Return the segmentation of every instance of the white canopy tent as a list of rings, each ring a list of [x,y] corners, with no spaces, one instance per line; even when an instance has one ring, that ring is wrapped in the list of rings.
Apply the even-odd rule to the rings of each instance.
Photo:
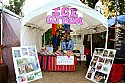
[[[72,30],[79,31],[83,34],[90,34],[99,33],[107,30],[108,28],[107,21],[101,14],[87,6],[82,3],[78,0],[53,0],[51,1],[45,5],[44,5],[37,9],[31,12],[23,18],[22,26],[21,31],[21,44],[22,46],[31,45],[35,45],[37,46],[37,50],[39,50],[41,48],[42,44],[41,38],[42,34],[48,30],[48,29],[53,27],[52,26],[51,24],[47,24],[46,21],[46,17],[48,12],[53,11],[51,10],[58,7],[62,7],[66,6],[76,8],[78,12],[80,12],[82,15],[83,21],[83,25],[75,25],[77,24],[70,25],[70,27]]]

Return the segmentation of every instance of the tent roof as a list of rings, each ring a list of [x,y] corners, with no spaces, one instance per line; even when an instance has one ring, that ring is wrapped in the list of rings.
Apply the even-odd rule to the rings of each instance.
[[[115,24],[116,24],[116,17],[114,17],[112,18],[107,21],[108,23],[108,27],[110,27]],[[125,14],[123,15],[121,15],[117,16],[117,21],[120,23],[125,23]]]
[[[7,9],[3,7],[3,12],[4,12],[12,16],[17,18],[22,19],[20,16],[14,13]],[[0,11],[2,11],[2,7],[0,5]]]
[[[84,34],[86,34],[90,33],[88,29],[91,27],[91,28],[94,27],[94,28],[96,27],[96,31],[95,31],[91,33],[96,33],[105,31],[108,26],[107,21],[101,14],[93,9],[92,9],[89,7],[85,5],[78,0],[53,0],[51,1],[45,5],[42,6],[31,12],[25,16],[24,16],[22,24],[22,28],[25,24],[25,26],[29,26],[36,27],[40,29],[44,30],[44,32],[48,30],[50,27],[51,29],[51,24],[47,24],[46,21],[47,12],[52,11],[52,9],[59,7],[63,7],[65,5],[69,7],[73,7],[78,9],[76,10],[79,11],[82,15],[83,21],[83,25],[77,25],[75,24],[71,25],[71,29],[77,31],[77,30],[82,31],[83,31]],[[97,28],[98,25],[99,28]]]

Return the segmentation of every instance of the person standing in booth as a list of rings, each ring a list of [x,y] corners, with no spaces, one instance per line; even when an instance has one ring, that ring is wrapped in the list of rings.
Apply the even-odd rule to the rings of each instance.
[[[56,30],[56,32],[52,39],[53,51],[54,52],[56,52],[60,46],[60,38],[59,33],[60,35],[59,30]]]
[[[70,34],[68,33],[67,32],[66,39],[65,38],[62,42],[62,50],[67,50],[65,51],[69,50],[73,50],[74,46],[73,41],[72,43],[72,39],[70,39]]]

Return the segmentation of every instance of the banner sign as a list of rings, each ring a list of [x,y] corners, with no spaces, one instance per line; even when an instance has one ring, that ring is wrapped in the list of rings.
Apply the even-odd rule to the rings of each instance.
[[[116,50],[112,49],[106,49],[100,48],[96,48],[93,54],[93,55],[89,68],[85,77],[86,78],[89,80],[90,80],[97,83],[107,83],[107,82],[110,72],[114,59],[116,52]]]
[[[74,65],[74,56],[57,56],[57,65]]]
[[[17,83],[25,83],[30,82],[36,80],[43,77],[42,76],[42,75],[38,59],[37,50],[36,52],[36,47],[34,46],[26,46],[24,47],[12,47],[13,58],[15,70],[16,77]]]
[[[46,22],[49,24],[76,24],[83,25],[83,18],[82,17],[78,17],[77,10],[76,8],[72,8],[64,7],[60,10],[60,7],[53,9],[52,15],[48,15],[46,18]]]

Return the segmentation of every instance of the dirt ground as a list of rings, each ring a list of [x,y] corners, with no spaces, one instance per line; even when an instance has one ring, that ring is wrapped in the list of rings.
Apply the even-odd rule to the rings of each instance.
[[[43,78],[39,79],[35,81],[29,82],[32,83],[94,83],[90,81],[85,78],[86,73],[88,69],[86,68],[84,68],[82,67],[86,65],[84,65],[85,63],[86,62],[82,62],[81,66],[78,61],[77,63],[76,67],[76,71],[74,72],[54,72],[42,71]],[[8,82],[9,83],[16,83],[15,78],[10,78]],[[119,81],[121,82],[117,82],[120,83],[125,83],[124,81]],[[110,82],[108,81],[108,83],[112,83]]]

